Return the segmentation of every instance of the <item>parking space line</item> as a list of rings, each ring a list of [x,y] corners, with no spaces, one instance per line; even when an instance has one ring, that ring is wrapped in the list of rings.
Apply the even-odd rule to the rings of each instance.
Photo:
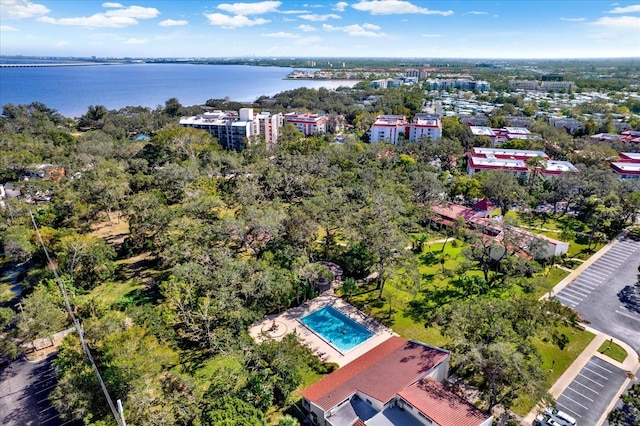
[[[39,411],[41,414],[53,408],[53,406],[49,405],[49,407]]]
[[[582,280],[576,280],[570,285],[572,286],[576,285],[579,286],[583,286],[589,289],[590,290],[595,290],[598,286],[597,284],[593,284],[581,281]]]
[[[564,289],[562,292],[557,295],[557,297],[563,297],[568,299],[571,300],[571,299],[576,300],[579,302],[583,300],[583,298],[579,298],[575,296],[565,294]]]
[[[587,386],[579,382],[574,380],[574,384],[575,383],[581,386],[582,386],[588,390],[594,393],[599,395],[599,392],[598,392]]]
[[[624,312],[623,312],[616,310],[615,312],[622,315],[640,322],[640,318],[635,317],[628,313]]]
[[[570,409],[564,405],[559,403],[555,404],[564,410],[561,411],[568,411],[572,413],[578,417],[583,417],[582,415]]]
[[[595,278],[605,279],[609,277],[609,274],[607,274],[597,271],[589,269],[588,269],[581,275],[594,275]]]
[[[591,292],[591,291],[582,290],[578,289],[574,289],[570,286],[568,287],[566,287],[562,290],[566,291],[570,291],[577,294],[578,295],[584,297],[588,297]]]
[[[54,416],[50,417],[45,420],[44,419],[41,423],[43,424],[47,422],[55,419],[59,417],[58,416],[57,414]]]
[[[55,382],[54,384],[47,387],[36,392],[35,391],[35,395],[37,395],[50,389],[56,386]]]
[[[597,270],[601,270],[609,274],[613,273],[621,264],[613,264],[613,265],[607,262],[608,263],[599,264],[595,264],[590,267],[593,268]]]
[[[603,367],[596,363],[591,360],[587,363],[593,365],[602,369],[608,372],[613,374],[613,371],[610,370],[604,367]]]
[[[571,297],[571,295],[567,295],[564,291],[556,295],[556,297],[562,301],[564,300],[566,302],[572,303],[576,305],[583,301],[580,299],[576,301],[575,299],[579,299],[576,297]]]
[[[599,386],[604,388],[604,385],[599,383],[600,382],[597,382],[585,376],[581,373],[577,374],[580,376],[581,376],[586,379],[598,385]]]
[[[576,281],[580,282],[581,281],[586,281],[586,282],[596,286],[597,288],[601,283],[601,281],[598,281],[594,279],[596,278],[586,277],[585,277],[581,275]]]
[[[563,397],[584,408],[587,410],[589,409],[588,407],[578,402],[567,396],[564,393],[559,397]]]
[[[593,402],[593,399],[590,398],[571,388],[572,387],[567,387],[566,389],[570,390],[575,393],[588,400],[592,402]]]
[[[608,381],[609,379],[609,378],[598,373],[590,369],[586,366],[585,365],[584,369],[591,372],[596,375]]]

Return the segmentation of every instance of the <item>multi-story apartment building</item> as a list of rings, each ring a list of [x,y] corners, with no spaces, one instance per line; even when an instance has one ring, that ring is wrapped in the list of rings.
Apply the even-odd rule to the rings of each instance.
[[[259,134],[263,136],[265,143],[269,146],[277,143],[279,138],[280,130],[284,122],[284,117],[282,113],[272,114],[268,112],[261,112],[256,115],[259,125]]]
[[[327,124],[329,120],[329,116],[324,114],[313,114],[301,112],[292,112],[284,115],[284,122],[287,124],[292,124],[306,136],[317,134],[323,134],[327,132]]]
[[[548,81],[526,80],[511,80],[508,84],[509,88],[513,90],[530,90],[553,91],[564,91],[571,92],[574,87],[574,82],[568,81]]]
[[[428,114],[416,114],[413,122],[409,123],[404,115],[379,115],[369,131],[370,142],[389,142],[393,144],[397,144],[401,136],[410,141],[415,142],[428,138],[434,141],[439,140],[442,134],[442,125],[439,116]]]
[[[434,141],[436,141],[440,139],[442,135],[442,125],[438,116],[429,114],[416,114],[413,121],[409,126],[408,140],[413,141],[419,141],[423,139],[429,138]]]
[[[405,116],[399,115],[381,115],[376,118],[376,120],[369,130],[370,142],[382,142],[387,141],[393,144],[397,144],[401,133],[406,136],[405,132],[408,125],[408,123]]]
[[[254,116],[252,108],[241,108],[239,112],[231,111],[221,111],[217,110],[190,117],[184,117],[180,120],[179,125],[185,127],[191,127],[208,131],[222,146],[228,149],[241,150],[245,147],[245,143],[257,137],[260,133],[260,123],[258,118]]]

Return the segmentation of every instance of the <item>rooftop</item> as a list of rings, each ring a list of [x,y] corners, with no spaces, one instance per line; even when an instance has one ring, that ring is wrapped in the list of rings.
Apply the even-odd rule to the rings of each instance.
[[[543,158],[548,158],[545,152],[541,151],[525,150],[511,149],[493,148],[489,148],[475,147],[471,150],[473,155],[482,155],[489,156],[487,155],[501,156],[522,157],[526,157],[531,158],[539,156]]]
[[[387,402],[399,391],[417,380],[438,364],[448,358],[449,353],[445,350],[393,336],[348,364],[334,372],[302,391],[303,396],[325,411],[327,411],[359,391],[379,401]]]
[[[454,394],[448,391],[439,383],[431,379],[427,378],[408,387],[399,392],[399,396],[425,414],[431,419],[441,426],[476,426],[487,420],[490,416],[484,413],[471,404]]]
[[[524,171],[528,170],[527,166],[523,160],[515,159],[492,158],[476,157],[471,157],[469,160],[471,166],[481,168],[498,168],[521,169]]]
[[[491,128],[490,127],[482,126],[469,126],[469,127],[471,131],[474,136],[495,136],[495,134]]]
[[[613,168],[618,171],[625,174],[640,174],[640,163],[634,163],[616,162],[612,162],[611,164],[612,168]]]

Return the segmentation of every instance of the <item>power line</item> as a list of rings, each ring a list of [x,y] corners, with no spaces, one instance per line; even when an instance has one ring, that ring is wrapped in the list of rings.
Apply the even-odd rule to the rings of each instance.
[[[57,269],[52,261],[42,238],[34,217],[31,210],[28,210],[35,230],[46,257],[48,263],[54,274],[57,283],[62,293],[69,314],[78,333],[81,343],[83,349],[92,366],[94,372],[99,382],[109,406],[116,421],[119,426],[126,426],[124,416],[121,416],[116,408],[97,367],[84,338],[84,332],[78,320],[73,312],[64,284],[57,273]]]

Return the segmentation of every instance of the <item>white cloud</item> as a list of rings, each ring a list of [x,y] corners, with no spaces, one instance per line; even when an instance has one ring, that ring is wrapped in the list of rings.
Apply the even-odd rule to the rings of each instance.
[[[423,8],[415,5],[407,1],[401,0],[360,0],[360,2],[352,5],[352,7],[359,11],[368,12],[373,15],[406,14],[414,13],[432,15],[432,14],[446,16],[450,15],[454,13],[452,10],[442,11]]]
[[[339,27],[326,24],[322,26],[325,31],[335,32],[338,31],[344,32],[351,36],[374,37],[380,37],[385,34],[378,32],[381,28],[377,25],[365,23],[361,25],[357,24]]]
[[[303,7],[308,8],[323,8],[324,6],[325,5],[317,4],[303,4]]]
[[[67,26],[94,27],[104,27],[119,28],[137,24],[139,19],[149,19],[157,17],[160,13],[157,9],[138,6],[132,6],[125,8],[110,10],[104,13],[100,13],[87,17],[76,17],[55,19],[47,16],[38,18],[38,21],[53,24]]]
[[[122,8],[123,6],[123,5],[119,3],[110,2],[106,2],[102,4],[102,7],[107,8]]]
[[[560,20],[570,22],[581,22],[586,20],[587,19],[583,17],[573,18],[569,18],[561,17]]]
[[[301,30],[301,31],[308,32],[312,32],[317,30],[316,28],[310,25],[304,24],[302,24],[295,28],[297,28]]]
[[[279,1],[264,1],[256,3],[236,3],[230,4],[224,3],[217,6],[218,9],[234,14],[246,16],[247,15],[257,15],[276,11],[278,7],[283,3]]]
[[[346,7],[348,6],[348,3],[344,2],[341,1],[341,2],[336,3],[333,9],[332,10],[340,12],[344,12]]]
[[[167,20],[160,21],[158,25],[160,26],[167,27],[179,26],[183,26],[188,24],[188,21],[184,20],[179,20],[167,19]]]
[[[306,10],[286,10],[284,11],[280,10],[279,13],[284,14],[305,14],[310,12]]]
[[[129,6],[131,7],[112,10],[104,13],[109,17],[125,17],[139,19],[148,19],[157,17],[160,13],[156,8],[152,8],[137,6]]]
[[[442,34],[422,34],[422,37],[429,38],[441,38],[445,36]]]
[[[252,20],[243,15],[239,15],[231,16],[218,13],[210,13],[205,15],[211,25],[219,26],[226,29],[232,29],[249,26],[262,25],[271,22],[270,20],[259,18]]]
[[[623,7],[616,7],[608,12],[609,13],[615,14],[628,13],[640,13],[640,4],[636,5],[632,5]]]
[[[637,31],[638,28],[640,28],[640,17],[626,16],[622,16],[618,17],[603,17],[592,23],[592,25],[600,26],[605,27],[612,30],[624,30],[631,29]]]
[[[489,12],[479,11],[472,11],[462,14],[465,15],[487,15],[488,13]]]
[[[264,34],[262,34],[263,37],[280,38],[299,38],[299,35],[298,35],[291,33],[280,31],[280,32]]]
[[[149,39],[147,38],[131,38],[124,41],[125,44],[145,44],[149,42]]]
[[[47,14],[50,10],[44,5],[32,3],[28,0],[2,0],[0,3],[0,17],[11,19],[22,19],[40,16]]]
[[[21,31],[16,28],[11,26],[5,25],[0,25],[0,32],[14,32]]]
[[[61,41],[56,42],[54,46],[57,47],[65,47],[71,44],[70,43],[70,42],[65,40],[61,40]]]
[[[302,19],[315,22],[323,22],[329,19],[340,19],[342,18],[338,15],[334,14],[326,14],[322,15],[318,14],[305,14],[307,15],[303,15],[297,16],[301,19]]]

